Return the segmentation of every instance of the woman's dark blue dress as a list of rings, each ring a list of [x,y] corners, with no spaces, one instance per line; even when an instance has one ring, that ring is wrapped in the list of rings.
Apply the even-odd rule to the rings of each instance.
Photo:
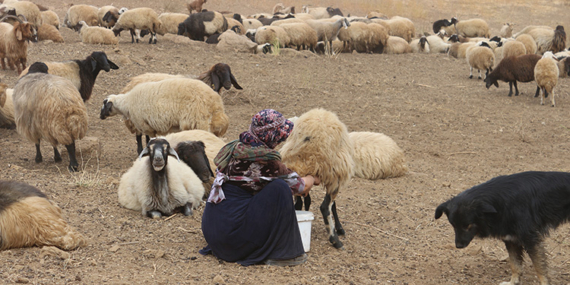
[[[208,245],[199,252],[203,254],[213,253],[216,257],[229,262],[236,262],[245,266],[259,263],[267,259],[274,259],[279,260],[295,258],[303,254],[304,250],[295,212],[291,190],[285,181],[278,179],[265,186],[258,194],[253,195],[239,187],[226,183],[222,185],[226,199],[218,204],[207,203],[202,220],[202,230]]]

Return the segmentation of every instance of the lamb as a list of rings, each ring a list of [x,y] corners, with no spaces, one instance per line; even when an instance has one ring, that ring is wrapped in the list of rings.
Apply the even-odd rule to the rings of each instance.
[[[48,66],[40,61],[30,65],[29,73],[18,80],[14,88],[13,99],[15,119],[17,132],[32,142],[36,144],[36,164],[43,161],[40,149],[40,140],[46,140],[53,146],[55,162],[63,161],[57,149],[58,144],[64,144],[69,154],[69,164],[68,169],[72,172],[77,171],[78,165],[75,154],[75,141],[84,137],[87,130],[87,110],[78,91],[69,80],[55,75],[47,74]]]
[[[513,91],[512,90],[513,84],[516,92],[514,96],[519,96],[519,91],[517,85],[517,81],[522,82],[529,82],[534,80],[534,69],[541,56],[534,54],[526,55],[504,57],[495,68],[487,77],[485,80],[487,89],[489,89],[491,85],[495,85],[498,89],[498,79],[509,83],[510,90],[508,96],[512,96]],[[538,87],[535,97],[538,96],[539,88]]]
[[[12,70],[16,69],[19,75],[25,67],[26,69],[28,42],[33,36],[32,25],[27,22],[22,22],[18,17],[10,16],[5,16],[4,18],[16,19],[18,21],[13,25],[6,23],[0,23],[0,57],[2,69],[6,69],[4,58],[6,58],[10,67]]]
[[[121,178],[118,190],[118,200],[123,207],[137,211],[141,211],[143,216],[147,216],[154,219],[159,218],[163,215],[169,216],[179,211],[187,216],[192,215],[192,210],[200,205],[204,190],[202,183],[195,173],[184,163],[179,161],[178,155],[164,138],[157,138],[150,141],[133,165]],[[168,159],[169,155],[177,159]]]
[[[52,25],[46,24],[42,24],[39,28],[37,32],[38,40],[41,41],[50,40],[57,43],[63,43],[64,41],[63,37],[62,36],[58,30]]]
[[[61,209],[53,202],[48,200],[47,196],[38,189],[34,187],[24,183],[13,181],[0,181],[0,250],[14,248],[38,246],[55,246],[63,250],[72,250],[87,245],[85,237],[81,234],[75,231],[63,218]]]
[[[538,48],[536,43],[534,39],[531,35],[525,34],[523,34],[517,37],[516,36],[516,41],[522,42],[524,44],[525,48],[527,54],[536,54]]]
[[[20,15],[24,16],[25,20],[31,24],[36,31],[42,24],[42,17],[41,12],[38,6],[32,2],[26,1],[14,1],[16,2],[5,3],[1,6],[7,7],[8,9],[15,8],[16,15]]]
[[[439,33],[442,28],[444,27],[448,27],[453,25],[450,21],[446,19],[441,19],[443,20],[438,20],[434,22],[432,27],[435,34]]]
[[[456,30],[458,34],[467,37],[482,37],[489,38],[490,34],[489,27],[486,21],[482,19],[472,19],[459,21],[457,18],[453,17],[450,22],[455,25]]]
[[[527,54],[525,46],[522,42],[518,41],[508,41],[503,44],[502,54],[503,58],[505,58],[511,56],[517,56]]]
[[[188,18],[188,14],[176,13],[163,13],[158,16],[158,19],[162,22],[162,26],[161,27],[157,32],[159,34],[163,35],[167,33],[173,34],[177,34],[178,32],[178,25]]]
[[[119,14],[119,9],[116,7],[110,5],[108,6],[104,6],[98,9],[98,21],[100,26],[107,28],[112,28],[115,24],[120,15]]]
[[[75,60],[64,62],[44,62],[48,67],[48,73],[66,78],[72,82],[79,92],[84,102],[90,99],[96,78],[101,70],[105,70],[106,73],[113,69],[115,70],[119,68],[116,64],[109,60],[104,52],[93,52],[91,55],[87,56],[85,60]],[[29,71],[26,69],[21,73],[20,77],[24,76]]]
[[[306,23],[317,32],[318,41],[325,41],[325,43],[328,43],[329,50],[332,51],[332,41],[337,38],[339,32],[342,28],[347,29],[350,25],[347,19],[343,17],[333,22],[314,20],[307,20]]]
[[[478,79],[481,79],[481,70],[486,70],[486,78],[494,65],[495,56],[493,51],[489,45],[485,41],[478,44],[467,49],[466,58],[467,62],[470,67],[470,74],[469,79],[473,78],[473,68],[476,68],[478,71]]]
[[[176,146],[180,143],[187,141],[202,141],[205,145],[205,151],[210,165],[210,169],[215,170],[216,166],[214,162],[214,159],[218,153],[221,148],[227,144],[224,141],[210,132],[202,130],[189,130],[181,132],[171,133],[164,138],[172,145]]]
[[[125,29],[129,29],[131,33],[132,43],[134,43],[135,39],[132,35],[136,34],[136,42],[139,43],[140,35],[135,33],[141,30],[149,30],[151,36],[149,40],[149,44],[157,44],[156,32],[162,30],[162,22],[158,18],[157,13],[153,9],[144,7],[142,8],[137,8],[125,11],[119,17],[116,23],[112,29],[116,37],[119,33]]]
[[[538,27],[530,29],[529,26],[522,31],[517,34],[517,38],[523,31],[527,30],[526,34],[531,35],[535,41],[538,49],[537,52],[542,54],[550,50],[553,54],[564,50],[566,42],[566,34],[563,26],[559,25],[554,31],[550,28],[542,28]]]
[[[276,26],[264,26],[259,28],[258,28],[255,34],[255,42],[260,45],[263,44],[268,43],[274,46],[285,47],[289,46],[290,42],[290,38],[286,31],[282,27]]]
[[[384,53],[389,54],[398,54],[411,53],[412,51],[411,47],[410,46],[406,40],[400,37],[396,36],[389,36],[386,47],[384,49]]]
[[[84,21],[80,21],[78,25],[81,26],[80,33],[83,43],[92,44],[118,45],[118,39],[112,31],[106,28],[100,27],[91,27],[87,25]]]
[[[207,2],[207,0],[195,0],[190,3],[187,4],[187,8],[190,14],[194,11],[198,12],[202,12],[202,10],[203,4]]]
[[[335,114],[323,109],[313,109],[300,116],[295,122],[295,126],[280,151],[283,163],[296,172],[301,176],[311,175],[319,177],[326,190],[326,195],[320,207],[329,235],[329,240],[335,248],[339,249],[344,246],[337,235],[344,235],[345,232],[338,218],[335,200],[339,190],[345,186],[350,179],[354,169],[353,152],[353,147],[348,134],[346,126],[341,122]]]
[[[150,82],[137,85],[130,91],[124,94],[110,95],[104,100],[101,110],[100,118],[105,119],[110,116],[121,114],[130,120],[137,131],[153,137],[183,130],[198,129],[209,131],[220,137],[224,135],[229,125],[229,118],[225,113],[222,98],[206,84],[199,80],[184,78],[173,78],[155,82]]]
[[[13,89],[8,89],[6,84],[0,83],[0,127],[9,129],[13,129],[16,127],[15,122],[14,116],[13,95]]]
[[[538,87],[542,90],[541,95],[541,105],[544,105],[544,100],[549,94],[553,95],[551,97],[552,107],[555,107],[555,98],[554,89],[557,84],[559,75],[559,70],[557,64],[557,60],[552,52],[549,51],[544,53],[542,57],[537,63],[534,69],[534,76]]]
[[[353,146],[354,172],[354,176],[372,180],[399,177],[405,175],[408,170],[403,152],[399,146],[389,137],[381,133],[365,132],[350,132],[349,137]]]
[[[513,34],[513,27],[516,25],[513,23],[505,23],[503,27],[501,29],[499,35],[504,38],[511,38]]]
[[[228,29],[228,23],[225,17],[221,13],[209,11],[210,12],[201,12],[192,14],[183,22],[179,24],[178,29],[178,35],[184,35],[188,37],[193,40],[204,41],[204,37],[207,37],[217,33],[222,33]]]
[[[285,24],[280,26],[289,36],[290,40],[289,44],[297,47],[297,50],[304,49],[309,49],[314,52],[318,39],[317,32],[307,24],[303,23],[292,23],[290,24]]]
[[[69,8],[64,18],[63,24],[67,27],[76,31],[79,31],[80,26],[78,26],[80,21],[84,21],[90,26],[97,26],[99,22],[98,18],[98,14],[99,8],[89,5],[79,4],[81,5],[74,5]]]
[[[50,10],[45,11],[41,12],[42,23],[43,24],[39,26],[38,29],[43,25],[50,25],[56,28],[57,29],[59,29],[60,21],[60,20],[57,14],[54,12]]]
[[[410,44],[411,48],[412,48],[412,52],[417,53],[430,53],[430,47],[429,42],[428,42],[426,37],[424,36],[422,36],[422,37],[418,39],[414,39]]]

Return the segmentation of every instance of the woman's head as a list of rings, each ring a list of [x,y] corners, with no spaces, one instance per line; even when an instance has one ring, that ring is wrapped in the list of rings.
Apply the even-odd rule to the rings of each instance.
[[[281,113],[272,109],[266,109],[259,112],[252,117],[252,121],[248,131],[240,134],[240,142],[254,146],[265,145],[270,148],[275,148],[280,143],[286,140],[293,128],[293,123],[285,118]]]

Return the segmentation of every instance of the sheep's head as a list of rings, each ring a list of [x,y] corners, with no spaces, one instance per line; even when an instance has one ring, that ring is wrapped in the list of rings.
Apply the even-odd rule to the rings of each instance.
[[[422,36],[419,41],[421,47],[424,48],[425,48],[426,43],[428,42],[426,37],[424,36]]]
[[[117,11],[107,11],[105,15],[104,15],[102,19],[105,23],[106,22],[111,26],[113,26],[116,22],[118,18],[119,14]]]
[[[178,30],[177,35],[185,35],[183,34],[187,31],[186,30],[184,23],[180,23],[178,26]]]
[[[110,95],[103,101],[103,105],[101,109],[100,115],[100,119],[105,120],[107,117],[114,116],[120,113],[113,105],[113,103],[117,95]]]
[[[176,151],[181,159],[183,161],[189,166],[200,179],[204,183],[208,183],[214,175],[211,169],[209,161],[205,151],[206,147],[202,141],[186,141],[179,143],[176,147]]]
[[[34,36],[33,29],[31,24],[26,22],[16,22],[14,25],[14,29],[15,35],[18,41],[32,40]]]
[[[174,149],[170,147],[170,145],[166,139],[162,138],[155,138],[150,140],[146,147],[139,156],[139,160],[144,156],[149,156],[153,170],[157,172],[162,171],[167,164],[169,154],[175,157],[180,161],[178,155]]]
[[[29,66],[28,73],[26,74],[41,73],[48,73],[48,67],[45,63],[41,62],[36,62]]]
[[[92,72],[97,72],[97,74],[100,70],[104,70],[107,72],[111,70],[109,69],[119,69],[119,68],[116,64],[109,60],[104,52],[94,52],[87,58],[91,60],[92,68]]]
[[[448,39],[448,42],[452,42],[454,43],[459,42],[459,36],[456,34],[451,35]]]
[[[458,23],[459,21],[456,17],[452,17],[451,20],[451,24],[454,25]]]
[[[237,81],[231,72],[229,65],[222,63],[218,63],[211,68],[211,72],[210,77],[211,75],[212,84],[214,84],[214,91],[219,92],[222,86],[228,91],[232,85],[237,89],[243,89],[237,82]]]
[[[488,89],[493,85],[494,85],[498,88],[499,86],[498,81],[496,79],[492,79],[491,76],[487,76],[485,79],[486,87]]]

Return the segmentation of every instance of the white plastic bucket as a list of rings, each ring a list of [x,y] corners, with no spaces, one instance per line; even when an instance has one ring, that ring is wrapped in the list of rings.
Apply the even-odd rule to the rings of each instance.
[[[310,248],[311,233],[311,229],[312,221],[314,220],[314,216],[312,212],[306,211],[298,211],[300,210],[296,211],[296,215],[301,235],[302,239],[302,241],[305,252],[309,252]]]

